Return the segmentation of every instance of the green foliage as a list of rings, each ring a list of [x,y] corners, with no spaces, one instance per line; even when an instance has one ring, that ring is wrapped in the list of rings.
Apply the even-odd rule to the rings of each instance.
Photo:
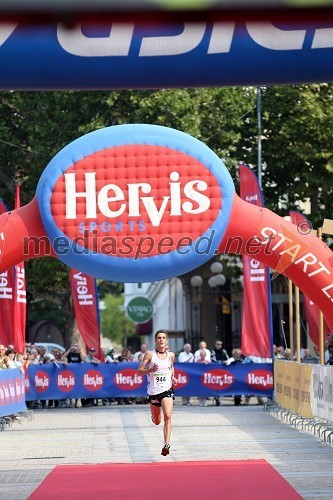
[[[124,339],[134,333],[135,329],[135,324],[126,316],[124,311],[119,307],[123,306],[124,299],[120,296],[115,296],[110,294],[106,294],[103,300],[105,304],[105,310],[100,311],[101,323],[101,329],[104,337],[110,338],[115,344],[122,344]]]
[[[33,198],[39,177],[51,158],[67,144],[81,135],[102,127],[127,123],[150,123],[176,128],[192,135],[205,143],[222,158],[236,180],[235,167],[240,160],[256,166],[257,162],[257,127],[256,88],[214,88],[209,89],[185,89],[132,91],[46,92],[1,92],[0,100],[0,194],[10,209],[13,208],[15,184],[21,181],[22,206]],[[298,208],[300,202],[310,198],[312,211],[310,219],[315,226],[322,223],[323,216],[333,218],[332,192],[333,160],[332,132],[333,116],[333,84],[268,87],[262,89],[262,130],[263,188],[267,206],[281,215],[287,214],[289,209]],[[37,259],[26,263],[29,305],[28,310],[29,325],[38,320],[54,318],[62,330],[70,332],[73,322],[67,267],[54,259]],[[99,285],[100,298],[122,295],[123,285],[100,280]],[[116,328],[117,335],[124,335],[125,326]],[[104,329],[106,333],[115,331],[109,323]],[[115,316],[119,312],[115,306]]]

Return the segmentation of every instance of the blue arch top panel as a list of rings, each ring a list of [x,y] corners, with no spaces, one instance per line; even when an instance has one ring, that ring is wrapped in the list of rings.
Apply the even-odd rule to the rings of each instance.
[[[13,24],[0,24],[0,60],[1,68],[0,89],[34,90],[51,89],[96,89],[157,88],[278,84],[291,83],[333,82],[333,22],[312,25],[308,23],[293,25],[289,24],[241,22],[197,23],[183,23],[161,26],[153,26],[130,23],[94,27],[81,24],[72,29],[57,25],[29,27]]]

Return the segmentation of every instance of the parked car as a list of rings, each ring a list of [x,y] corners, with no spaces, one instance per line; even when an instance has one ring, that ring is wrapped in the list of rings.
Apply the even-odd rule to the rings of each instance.
[[[41,342],[36,342],[35,345],[39,348],[43,346],[46,347],[46,354],[51,353],[52,348],[53,349],[57,349],[62,353],[63,353],[67,350],[62,346],[60,345],[55,343]]]

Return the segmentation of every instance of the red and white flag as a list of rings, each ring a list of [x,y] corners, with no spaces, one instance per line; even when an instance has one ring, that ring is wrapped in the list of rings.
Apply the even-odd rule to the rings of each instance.
[[[27,307],[26,292],[26,283],[24,261],[15,266],[15,281],[13,301],[13,314],[14,336],[14,344],[16,352],[24,353],[26,334],[26,311]],[[16,185],[15,202],[15,209],[20,208],[20,185]]]
[[[271,293],[269,269],[253,257],[244,254],[243,259],[243,307],[242,322],[241,349],[244,354],[248,356],[253,356],[261,358],[272,358],[272,346],[273,342],[272,335],[271,302]],[[263,207],[262,193],[257,178],[252,170],[247,165],[239,164],[240,190],[240,197],[244,200],[259,207]]]
[[[13,307],[14,285],[14,268],[11,268],[0,275],[0,343],[6,346],[14,344],[13,325]],[[0,262],[1,260],[1,249],[4,248],[6,235],[4,231],[0,233]],[[0,200],[0,215],[5,214],[8,210],[3,200]]]
[[[319,309],[304,293],[303,295],[304,311],[308,326],[308,330],[309,336],[314,345],[319,349]],[[299,212],[295,211],[290,211],[291,222],[296,225],[299,226],[305,223],[306,227],[310,228],[311,224],[305,216]],[[324,335],[326,336],[329,330],[328,324],[324,320]]]
[[[92,277],[70,268],[70,282],[76,320],[78,329],[87,348],[94,348],[96,351],[96,357],[101,358],[100,333],[100,326],[96,280]]]

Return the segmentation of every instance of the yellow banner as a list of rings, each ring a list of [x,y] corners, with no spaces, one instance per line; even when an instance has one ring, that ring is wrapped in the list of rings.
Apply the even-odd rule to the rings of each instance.
[[[278,404],[285,408],[305,417],[312,418],[313,414],[311,409],[310,400],[311,380],[312,366],[305,364],[280,360],[274,360],[274,373],[275,399]]]

